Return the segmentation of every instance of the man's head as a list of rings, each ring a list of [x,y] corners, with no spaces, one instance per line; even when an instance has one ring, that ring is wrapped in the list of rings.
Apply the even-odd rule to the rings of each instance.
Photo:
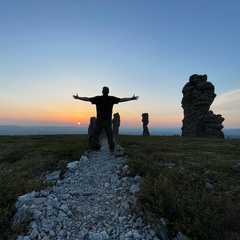
[[[102,90],[102,94],[104,95],[108,95],[109,93],[109,88],[105,86],[104,86]]]

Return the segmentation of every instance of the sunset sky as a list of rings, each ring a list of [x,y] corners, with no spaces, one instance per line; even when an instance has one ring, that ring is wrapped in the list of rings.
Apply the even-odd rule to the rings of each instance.
[[[95,106],[90,103],[74,100],[71,96],[76,93],[84,97],[90,97],[101,94],[102,87],[107,85],[110,89],[110,94],[119,97],[130,97],[134,94],[139,95],[139,100],[119,104],[114,106],[114,113],[119,111],[122,127],[142,126],[141,114],[145,112],[149,113],[149,126],[160,127],[182,127],[183,111],[181,106],[182,90],[192,74],[207,74],[208,80],[213,83],[217,96],[211,108],[215,114],[220,114],[226,119],[223,123],[225,128],[240,128],[240,0],[84,0],[0,0],[0,113],[0,125],[47,126],[75,126],[79,123],[83,126],[89,124],[90,117],[95,115]]]

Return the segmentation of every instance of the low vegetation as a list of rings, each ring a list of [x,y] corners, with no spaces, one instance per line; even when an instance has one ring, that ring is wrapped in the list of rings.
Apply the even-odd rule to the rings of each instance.
[[[140,214],[158,230],[161,224],[160,219],[164,219],[168,233],[172,236],[176,236],[179,231],[192,239],[214,239],[218,240],[222,239],[231,240],[240,239],[240,139],[218,139],[171,137],[167,137],[153,136],[149,137],[137,136],[118,136],[118,141],[125,149],[125,151],[129,158],[128,164],[132,175],[138,175],[142,176],[144,180],[138,198],[137,205],[135,209]]]
[[[15,203],[18,196],[23,195],[32,191],[38,191],[47,187],[47,183],[44,183],[44,175],[48,172],[59,170],[63,173],[68,162],[74,161],[79,159],[86,149],[88,136],[84,135],[38,135],[36,136],[1,136],[0,139],[0,217],[0,239],[15,239],[14,234],[15,229],[11,229],[11,219],[15,213]],[[21,226],[20,230],[24,230],[24,226]]]
[[[125,150],[131,175],[139,175],[143,177],[143,182],[138,197],[138,201],[135,210],[158,230],[160,225],[160,219],[164,219],[169,236],[175,236],[179,231],[193,239],[222,239],[231,240],[240,239],[240,139],[215,139],[171,137],[155,136],[120,136],[115,139]],[[23,225],[21,229],[11,229],[11,220],[16,210],[14,206],[18,196],[25,194],[34,190],[38,191],[47,187],[44,178],[47,172],[59,170],[63,173],[68,162],[78,160],[87,148],[88,135],[40,135],[38,136],[0,136],[0,239],[13,239],[20,230],[24,230]]]

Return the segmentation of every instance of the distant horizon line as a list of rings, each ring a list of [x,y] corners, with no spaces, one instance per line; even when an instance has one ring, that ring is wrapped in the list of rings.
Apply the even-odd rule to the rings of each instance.
[[[10,125],[0,125],[0,136],[25,135],[37,135],[60,134],[88,134],[88,125],[82,126],[44,126],[30,126]],[[150,135],[155,136],[171,136],[175,135],[180,136],[182,135],[182,131],[181,127],[148,127]],[[135,127],[119,127],[119,135],[143,135],[143,128],[139,126]],[[240,138],[240,128],[226,128],[222,130],[226,138],[227,137],[235,137]]]
[[[84,128],[89,126],[84,124],[78,125],[25,125],[7,124],[0,124],[0,127],[49,127],[64,128],[62,127],[71,128]],[[148,126],[148,128],[158,128],[167,129],[165,128],[172,129],[181,129],[181,127],[167,126]],[[125,127],[120,126],[119,128],[130,128],[141,129],[143,128],[139,126],[135,127],[129,126],[123,126]],[[240,129],[240,127],[225,127],[221,130],[228,129]]]
[[[90,126],[88,124],[74,125],[24,125],[8,124],[0,124],[0,126],[6,126],[11,127],[9,126],[18,127],[75,127],[77,128],[86,127]],[[151,128],[153,127],[154,128],[182,128],[180,127],[174,127],[158,126],[147,126]],[[124,128],[143,128],[139,126],[136,127],[128,126],[124,126]],[[122,126],[121,126],[118,128],[122,128]]]

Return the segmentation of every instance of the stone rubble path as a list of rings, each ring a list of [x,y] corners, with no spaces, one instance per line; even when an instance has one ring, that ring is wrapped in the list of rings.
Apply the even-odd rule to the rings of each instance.
[[[31,219],[28,233],[24,236],[18,236],[17,240],[25,240],[36,239],[51,240],[55,239],[60,240],[66,239],[73,240],[105,240],[109,239],[128,240],[136,239],[155,240],[159,239],[149,225],[145,223],[142,218],[132,213],[130,209],[136,200],[135,193],[139,191],[139,185],[141,181],[141,177],[126,177],[123,173],[127,171],[128,167],[121,146],[117,145],[114,155],[109,152],[107,140],[103,139],[101,143],[102,147],[99,151],[93,152],[83,155],[79,161],[68,164],[69,170],[65,173],[64,178],[57,181],[54,187],[38,192],[33,192],[25,196],[19,197],[17,204],[18,209],[23,209],[27,212]]]

